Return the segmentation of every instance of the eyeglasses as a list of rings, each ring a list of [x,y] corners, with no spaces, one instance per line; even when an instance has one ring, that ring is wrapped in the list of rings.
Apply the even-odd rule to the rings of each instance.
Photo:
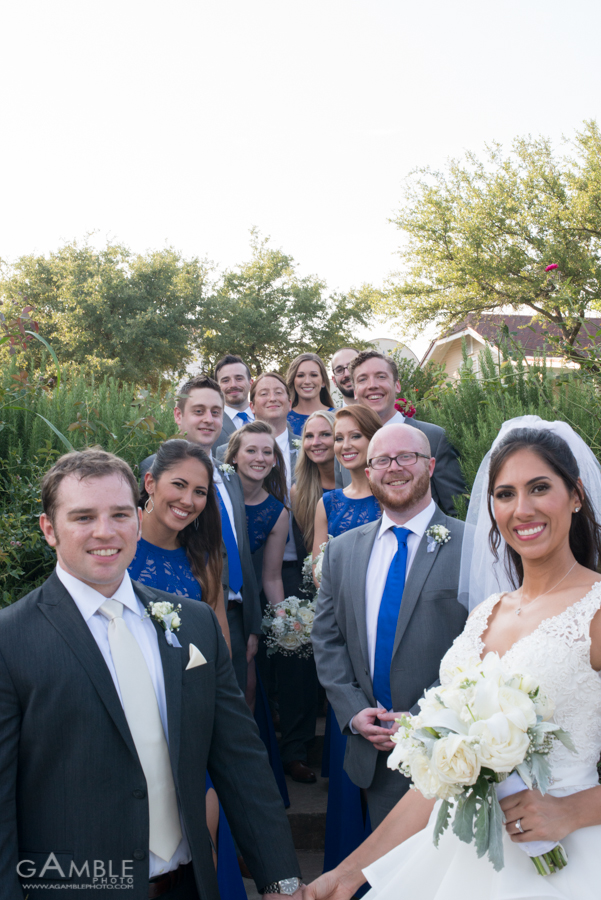
[[[345,371],[350,371],[348,365],[344,366],[340,365],[333,369],[333,374],[339,377],[343,375]]]
[[[398,466],[403,467],[414,466],[419,458],[429,459],[432,457],[416,452],[401,452],[395,457],[382,456],[373,458],[367,462],[372,469],[385,469],[389,468],[394,460]]]

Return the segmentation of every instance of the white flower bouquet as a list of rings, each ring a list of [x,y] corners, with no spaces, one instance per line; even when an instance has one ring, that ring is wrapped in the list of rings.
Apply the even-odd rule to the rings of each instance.
[[[309,658],[312,654],[311,634],[315,613],[315,601],[291,596],[283,601],[268,607],[262,623],[262,629],[266,636],[267,650],[268,656],[278,653],[288,656],[295,655],[304,658]]]
[[[319,545],[319,553],[314,561],[312,554],[308,554],[304,559],[302,572],[303,576],[303,590],[308,593],[315,594],[317,593],[313,577],[314,572],[315,578],[320,584],[322,575],[322,568],[325,550],[328,542],[333,536],[328,535],[328,540]]]
[[[396,745],[388,760],[388,767],[400,770],[427,799],[442,799],[434,831],[435,846],[448,825],[453,805],[455,810],[452,828],[458,838],[467,843],[474,841],[479,858],[486,853],[497,872],[504,864],[502,841],[503,816],[498,799],[535,786],[544,794],[552,778],[547,756],[555,738],[574,751],[569,734],[549,721],[555,709],[535,680],[526,674],[505,673],[497,653],[488,653],[483,661],[475,659],[469,666],[449,672],[450,680],[443,686],[430,689],[419,702],[420,712],[417,716],[401,717],[399,730],[390,738]],[[528,854],[541,875],[551,874],[568,864],[564,848],[557,842],[525,842],[517,845]]]

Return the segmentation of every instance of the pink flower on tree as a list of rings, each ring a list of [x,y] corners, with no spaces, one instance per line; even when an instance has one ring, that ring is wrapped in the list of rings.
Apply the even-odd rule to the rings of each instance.
[[[545,272],[549,272],[553,270],[558,269],[558,264],[554,264],[556,263],[548,265],[545,269]]]

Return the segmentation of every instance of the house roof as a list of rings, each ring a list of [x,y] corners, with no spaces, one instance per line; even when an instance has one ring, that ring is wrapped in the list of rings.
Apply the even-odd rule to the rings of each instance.
[[[470,316],[447,331],[431,344],[421,362],[422,365],[429,358],[434,347],[441,341],[446,342],[456,336],[472,333],[493,344],[499,340],[499,328],[506,325],[513,339],[520,344],[527,355],[546,353],[550,356],[559,355],[553,352],[554,348],[549,342],[549,337],[559,337],[561,333],[560,328],[552,323],[524,315],[482,314],[478,316]],[[586,317],[587,329],[592,337],[581,331],[574,344],[581,350],[598,343],[600,339],[595,339],[595,333],[601,329],[601,317]]]

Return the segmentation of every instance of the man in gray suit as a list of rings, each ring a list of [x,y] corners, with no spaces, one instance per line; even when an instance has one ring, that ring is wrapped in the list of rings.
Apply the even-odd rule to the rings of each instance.
[[[298,868],[287,820],[258,732],[239,689],[217,619],[208,605],[132,583],[126,569],[135,554],[141,521],[136,480],[125,462],[101,450],[67,453],[43,478],[41,526],[46,539],[57,552],[57,568],[43,585],[0,613],[0,819],[0,875],[2,900],[40,900],[55,897],[87,898],[92,890],[125,890],[132,900],[219,900],[205,808],[205,771],[209,771],[234,834],[260,890],[271,897],[298,888]],[[179,620],[167,631],[156,602],[180,604]]]
[[[383,425],[403,422],[423,432],[429,441],[432,455],[436,462],[436,467],[432,477],[432,494],[435,501],[447,515],[455,515],[453,498],[465,492],[466,488],[455,450],[448,441],[444,430],[439,426],[407,417],[395,409],[396,396],[401,390],[398,369],[393,359],[376,351],[370,350],[359,353],[349,364],[349,370],[353,383],[355,396],[359,402],[375,411],[380,417]],[[350,481],[348,470],[338,467],[336,474],[338,487],[346,486]]]
[[[233,666],[242,692],[246,690],[248,664],[257,653],[262,620],[259,593],[250,551],[242,486],[236,472],[224,472],[213,458],[215,483],[222,515],[228,515],[231,544],[228,552],[228,540],[224,539],[222,581],[231,641]],[[181,387],[174,415],[180,433],[190,441],[199,444],[212,457],[212,449],[222,428],[224,413],[224,395],[216,382],[207,375],[198,375]],[[242,574],[242,584],[232,583],[231,573],[236,571],[236,565],[230,566],[229,552],[238,553]],[[151,455],[139,465],[142,476],[149,471],[154,459]],[[222,530],[225,538],[228,523],[224,521]]]
[[[214,375],[215,380],[224,394],[225,403],[222,430],[215,444],[215,449],[227,443],[231,434],[255,418],[249,403],[249,393],[252,381],[250,370],[241,357],[233,354],[228,354],[216,363]]]
[[[352,781],[366,791],[372,826],[377,826],[409,787],[408,780],[385,765],[391,748],[390,729],[401,712],[418,713],[417,700],[437,679],[441,658],[463,628],[467,612],[457,600],[459,569],[464,523],[445,515],[432,499],[431,480],[436,464],[423,431],[402,423],[383,427],[373,436],[368,453],[368,475],[372,490],[384,510],[381,520],[348,531],[327,543],[312,638],[319,679],[324,686],[342,732],[348,737],[344,767]],[[437,525],[446,528],[448,540],[442,544],[428,530]]]

